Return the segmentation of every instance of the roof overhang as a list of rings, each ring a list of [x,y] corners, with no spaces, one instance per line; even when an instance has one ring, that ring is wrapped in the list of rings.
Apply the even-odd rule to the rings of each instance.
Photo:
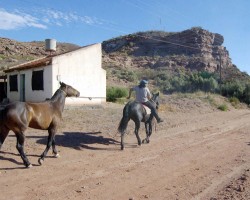
[[[28,62],[18,65],[12,67],[3,71],[6,73],[7,73],[15,71],[20,71],[29,69],[34,68],[40,67],[43,66],[51,65],[52,61],[52,57],[51,56],[47,57],[41,58]]]

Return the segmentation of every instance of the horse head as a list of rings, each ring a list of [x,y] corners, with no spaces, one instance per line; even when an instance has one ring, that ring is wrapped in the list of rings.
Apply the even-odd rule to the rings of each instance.
[[[78,97],[80,96],[80,92],[71,86],[66,84],[62,82],[60,82],[60,88],[64,93],[65,91],[66,96],[69,97]]]
[[[151,102],[152,100],[155,104],[157,110],[159,106],[159,92],[157,93],[153,93],[152,95]]]

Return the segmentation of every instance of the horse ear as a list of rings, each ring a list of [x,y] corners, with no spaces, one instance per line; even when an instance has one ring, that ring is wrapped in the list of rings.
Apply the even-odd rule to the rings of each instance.
[[[65,83],[60,81],[59,83],[61,84],[59,85],[63,87],[67,85]]]

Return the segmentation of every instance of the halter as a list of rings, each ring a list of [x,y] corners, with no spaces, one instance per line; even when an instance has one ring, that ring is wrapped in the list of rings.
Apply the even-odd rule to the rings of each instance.
[[[60,89],[65,95],[66,97],[67,95],[67,94],[64,90]]]

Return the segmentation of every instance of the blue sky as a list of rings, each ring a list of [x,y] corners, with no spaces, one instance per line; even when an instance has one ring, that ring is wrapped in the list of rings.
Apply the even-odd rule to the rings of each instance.
[[[229,52],[233,63],[241,70],[250,74],[250,0],[244,0],[156,0],[66,0],[44,0],[40,1],[28,0],[0,0],[0,37],[4,37],[20,41],[42,41],[48,38],[53,38],[60,42],[64,42],[73,43],[82,46],[99,42],[123,35],[134,33],[141,31],[158,30],[170,32],[176,32],[181,31],[198,26],[214,33],[218,33],[224,36],[224,45]]]

